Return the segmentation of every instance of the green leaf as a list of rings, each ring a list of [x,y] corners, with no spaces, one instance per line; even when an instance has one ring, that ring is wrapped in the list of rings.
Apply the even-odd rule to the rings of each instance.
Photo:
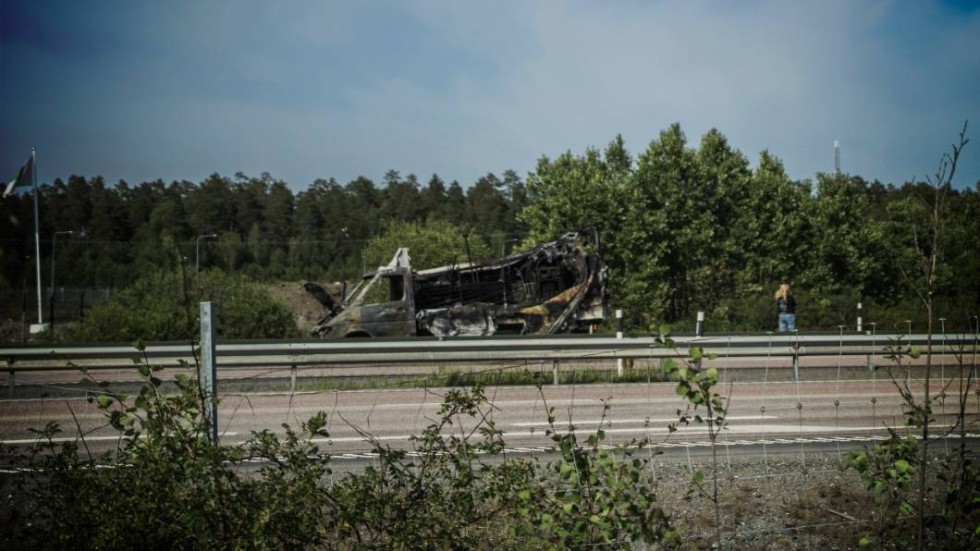
[[[607,529],[609,527],[609,523],[596,514],[590,515],[590,522],[598,526],[603,529]]]

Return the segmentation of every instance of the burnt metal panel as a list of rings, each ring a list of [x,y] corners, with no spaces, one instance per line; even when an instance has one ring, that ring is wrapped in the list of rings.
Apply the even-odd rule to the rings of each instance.
[[[315,284],[307,284],[306,290],[318,298],[327,311],[312,333],[316,336],[334,338],[353,336],[484,336],[498,333],[545,334],[577,331],[602,322],[606,312],[606,287],[607,269],[596,251],[589,251],[583,233],[574,232],[526,251],[489,262],[447,266],[420,271],[412,271],[407,249],[400,249],[388,265],[365,277],[365,283],[339,308],[332,297],[323,298]],[[396,277],[403,278],[398,285],[390,283]]]

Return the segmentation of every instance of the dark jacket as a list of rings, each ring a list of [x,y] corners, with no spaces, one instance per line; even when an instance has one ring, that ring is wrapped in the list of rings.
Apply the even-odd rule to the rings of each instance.
[[[795,314],[795,309],[796,305],[795,298],[790,293],[785,299],[780,296],[777,300],[777,313]]]

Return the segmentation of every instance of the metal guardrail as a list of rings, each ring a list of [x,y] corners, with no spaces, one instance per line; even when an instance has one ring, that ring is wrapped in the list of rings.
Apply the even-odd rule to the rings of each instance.
[[[692,347],[700,347],[704,352],[720,358],[771,357],[793,358],[795,367],[800,357],[812,356],[885,355],[898,343],[926,348],[928,336],[923,334],[903,335],[850,334],[761,334],[745,335],[673,336],[673,348],[665,347],[652,335],[620,338],[604,336],[567,336],[543,338],[462,338],[441,340],[424,338],[391,340],[381,339],[356,339],[337,341],[310,340],[263,342],[231,341],[217,343],[216,362],[220,368],[325,366],[335,367],[347,364],[387,364],[529,360],[548,361],[687,357]],[[161,343],[147,345],[142,352],[130,345],[73,345],[59,346],[29,345],[0,348],[0,358],[5,364],[0,370],[13,374],[25,371],[99,369],[134,367],[134,361],[145,357],[149,363],[165,367],[177,367],[184,363],[195,365],[195,351],[191,344]],[[933,351],[937,353],[962,353],[976,357],[978,338],[975,334],[932,335]]]

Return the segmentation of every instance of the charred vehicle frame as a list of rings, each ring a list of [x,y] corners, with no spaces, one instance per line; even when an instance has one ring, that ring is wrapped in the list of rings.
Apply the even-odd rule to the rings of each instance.
[[[324,338],[433,336],[442,337],[505,334],[547,334],[588,331],[597,327],[605,317],[607,269],[598,253],[598,237],[594,238],[591,252],[583,232],[571,232],[556,240],[493,261],[451,265],[419,271],[413,271],[408,249],[399,248],[389,264],[367,274],[354,289],[339,301],[316,283],[305,283],[304,288],[323,305],[326,313],[313,328],[312,335]]]

